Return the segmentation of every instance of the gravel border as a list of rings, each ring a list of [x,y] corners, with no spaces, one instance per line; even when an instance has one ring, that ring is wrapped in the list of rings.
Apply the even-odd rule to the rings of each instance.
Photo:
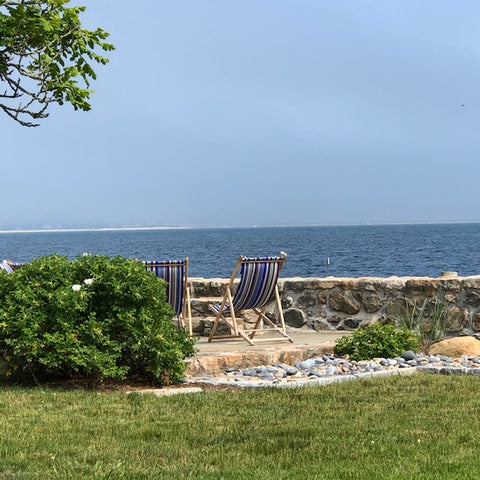
[[[421,372],[449,375],[459,374],[480,376],[480,357],[465,356],[456,359],[445,356],[428,356],[408,351],[393,359],[377,359],[357,362],[327,354],[320,357],[296,363],[295,366],[275,363],[271,365],[243,368],[228,368],[220,374],[197,374],[185,377],[181,382],[192,385],[226,386],[238,388],[289,388],[324,385],[346,381],[395,375],[409,375]]]

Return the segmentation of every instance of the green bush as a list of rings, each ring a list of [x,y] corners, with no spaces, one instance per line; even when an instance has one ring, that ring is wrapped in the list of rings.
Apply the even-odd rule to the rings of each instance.
[[[53,255],[37,259],[10,274],[0,271],[0,354],[3,358],[5,375],[27,374],[68,378],[84,376],[102,380],[106,378],[123,379],[132,374],[138,374],[162,383],[176,381],[184,371],[183,359],[194,354],[194,342],[172,322],[173,312],[166,300],[165,283],[146,271],[140,262],[119,257],[111,258],[104,256],[81,256],[72,261],[63,256]]]
[[[348,355],[353,360],[366,360],[376,358],[392,358],[397,356],[408,350],[412,350],[417,351],[420,345],[420,338],[417,334],[410,330],[402,328],[398,328],[391,324],[382,325],[379,323],[375,323],[365,328],[360,328],[349,336],[344,336],[337,340],[334,349],[335,354],[340,355]]]

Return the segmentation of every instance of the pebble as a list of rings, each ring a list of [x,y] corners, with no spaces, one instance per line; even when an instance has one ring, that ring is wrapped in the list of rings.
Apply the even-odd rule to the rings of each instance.
[[[294,366],[286,364],[275,363],[271,365],[263,365],[239,369],[230,366],[221,374],[197,374],[185,377],[182,382],[194,384],[229,385],[244,387],[264,387],[299,386],[317,384],[323,384],[365,377],[394,374],[414,373],[416,371],[424,371],[432,373],[451,374],[463,374],[480,375],[480,360],[478,356],[469,356],[465,355],[458,359],[451,358],[443,355],[435,355],[429,356],[418,354],[410,355],[414,352],[405,352],[402,356],[392,359],[383,358],[367,361],[351,361],[326,354],[321,357],[298,362]]]
[[[400,356],[405,360],[408,361],[414,360],[416,357],[415,353],[413,351],[409,350],[405,352]]]

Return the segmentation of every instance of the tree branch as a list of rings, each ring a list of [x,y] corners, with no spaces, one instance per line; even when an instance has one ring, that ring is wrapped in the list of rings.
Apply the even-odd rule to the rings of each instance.
[[[95,78],[95,73],[88,62],[92,60],[107,64],[108,60],[93,51],[97,47],[105,51],[113,50],[114,46],[103,41],[109,35],[100,28],[93,31],[83,30],[78,17],[85,7],[64,7],[71,0],[62,0],[53,4],[43,0],[0,0],[0,88],[1,110],[23,126],[39,126],[33,120],[47,118],[47,106],[53,102],[61,104],[67,101],[76,109],[89,110],[89,78]],[[80,86],[77,81],[78,76],[86,86]],[[1,88],[2,81],[6,88]],[[4,7],[7,13],[1,12]]]

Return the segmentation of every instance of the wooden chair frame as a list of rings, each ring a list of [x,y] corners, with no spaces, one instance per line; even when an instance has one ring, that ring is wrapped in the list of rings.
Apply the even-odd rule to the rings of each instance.
[[[275,262],[279,263],[279,274],[287,255],[282,253],[282,257],[273,257],[269,259],[251,258],[240,256],[237,262],[227,287],[221,304],[216,308],[210,304],[209,306],[216,316],[208,341],[220,339],[237,338],[243,338],[249,345],[254,345],[254,338],[257,332],[273,331],[280,334],[282,340],[287,340],[293,343],[293,339],[287,334],[283,314],[280,297],[277,284],[278,276],[275,282],[274,293],[274,299],[279,318],[280,326],[276,325],[266,314],[266,310],[271,298],[260,308],[254,307],[236,310],[234,304],[234,297],[232,294],[232,289],[237,273],[242,265],[246,263],[254,263]],[[253,329],[244,329],[238,323],[237,315],[246,310],[253,310],[257,316]],[[224,321],[226,325],[230,328],[230,334],[222,335],[215,335],[218,326],[220,321]],[[265,338],[261,339],[255,338],[255,342],[271,341],[271,338]],[[227,312],[230,312],[230,318],[223,315]]]

